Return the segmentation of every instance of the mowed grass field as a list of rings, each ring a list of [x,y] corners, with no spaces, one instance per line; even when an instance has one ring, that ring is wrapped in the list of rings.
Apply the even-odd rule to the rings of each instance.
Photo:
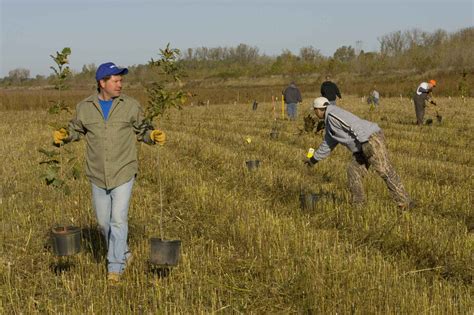
[[[105,255],[90,200],[90,186],[84,174],[70,184],[73,194],[65,197],[38,179],[45,169],[38,148],[52,149],[52,123],[66,123],[71,116],[66,113],[56,116],[35,107],[36,95],[32,93],[15,107],[28,110],[13,110],[16,100],[10,99],[10,110],[3,110],[0,115],[1,191],[0,314],[58,313],[67,314],[245,313],[364,314],[472,314],[474,310],[473,294],[474,238],[473,200],[474,176],[474,100],[439,98],[444,122],[430,126],[416,126],[413,105],[410,99],[382,99],[380,108],[372,112],[360,98],[346,96],[340,106],[364,118],[377,122],[384,130],[392,161],[407,189],[419,206],[409,212],[400,212],[392,202],[383,182],[372,170],[366,180],[367,207],[351,208],[347,187],[346,166],[351,157],[350,152],[342,146],[337,147],[329,158],[308,170],[302,162],[308,147],[318,147],[322,136],[301,132],[307,100],[297,122],[273,120],[272,103],[262,103],[254,113],[250,104],[215,105],[172,110],[158,124],[167,133],[168,143],[163,147],[138,144],[140,172],[135,184],[129,215],[129,243],[135,259],[119,285],[111,286],[106,281]],[[159,171],[162,178],[165,238],[182,240],[181,262],[169,274],[158,272],[149,265],[149,239],[160,235]],[[52,254],[48,239],[50,228],[59,223],[75,224],[83,229],[83,251],[76,256],[60,259]],[[318,193],[321,197],[314,212],[301,211],[298,197],[301,191]],[[80,161],[84,161],[85,143],[79,142],[66,146]],[[260,159],[261,167],[252,173],[246,169],[245,160]],[[72,104],[85,95],[67,91],[68,102]],[[269,135],[275,125],[281,133],[278,139],[271,139]],[[137,97],[144,103],[146,99],[143,93]]]

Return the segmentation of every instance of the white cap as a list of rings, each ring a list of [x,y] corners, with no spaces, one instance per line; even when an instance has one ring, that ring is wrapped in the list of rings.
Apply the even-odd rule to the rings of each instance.
[[[317,97],[313,102],[313,109],[319,108],[320,109],[324,109],[330,104],[328,99],[324,97]]]

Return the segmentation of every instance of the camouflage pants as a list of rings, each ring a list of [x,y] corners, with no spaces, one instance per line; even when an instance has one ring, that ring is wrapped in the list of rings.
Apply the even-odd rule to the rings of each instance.
[[[397,204],[401,206],[409,204],[411,200],[406,191],[399,177],[395,171],[388,157],[388,152],[385,145],[385,140],[382,131],[374,134],[369,138],[369,145],[371,146],[372,152],[358,152],[353,155],[353,158],[349,165],[347,170],[349,187],[352,197],[352,202],[355,204],[365,203],[366,198],[363,186],[363,179],[367,173],[370,166],[372,166],[379,175],[385,182],[392,197]]]
[[[418,125],[422,125],[424,121],[425,111],[425,104],[426,96],[422,94],[423,95],[419,95],[415,94],[413,99],[415,107],[415,111]]]

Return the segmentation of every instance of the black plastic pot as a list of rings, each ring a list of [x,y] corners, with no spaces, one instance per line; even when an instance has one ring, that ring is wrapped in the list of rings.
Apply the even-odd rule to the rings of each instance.
[[[315,211],[316,208],[316,204],[319,199],[318,195],[314,193],[301,193],[300,196],[300,205],[302,210],[305,211]]]
[[[81,230],[79,227],[71,226],[60,226],[52,228],[51,233],[51,238],[52,246],[54,253],[58,256],[68,256],[76,254],[81,251]]]
[[[178,263],[180,255],[181,241],[179,240],[163,240],[159,238],[150,238],[150,263],[157,266],[164,266],[162,267],[171,266],[176,266]]]
[[[255,170],[259,167],[260,163],[260,161],[258,160],[249,160],[247,161],[246,162],[246,163],[248,170]]]

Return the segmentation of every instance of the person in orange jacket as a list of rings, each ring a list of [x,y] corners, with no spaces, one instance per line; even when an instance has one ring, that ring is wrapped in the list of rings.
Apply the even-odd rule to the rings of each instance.
[[[425,109],[426,105],[426,101],[428,101],[435,106],[436,104],[432,99],[430,94],[435,86],[436,87],[437,82],[433,79],[428,82],[423,82],[419,85],[413,98],[415,109],[416,116],[417,120],[417,125],[422,125],[424,122]]]

